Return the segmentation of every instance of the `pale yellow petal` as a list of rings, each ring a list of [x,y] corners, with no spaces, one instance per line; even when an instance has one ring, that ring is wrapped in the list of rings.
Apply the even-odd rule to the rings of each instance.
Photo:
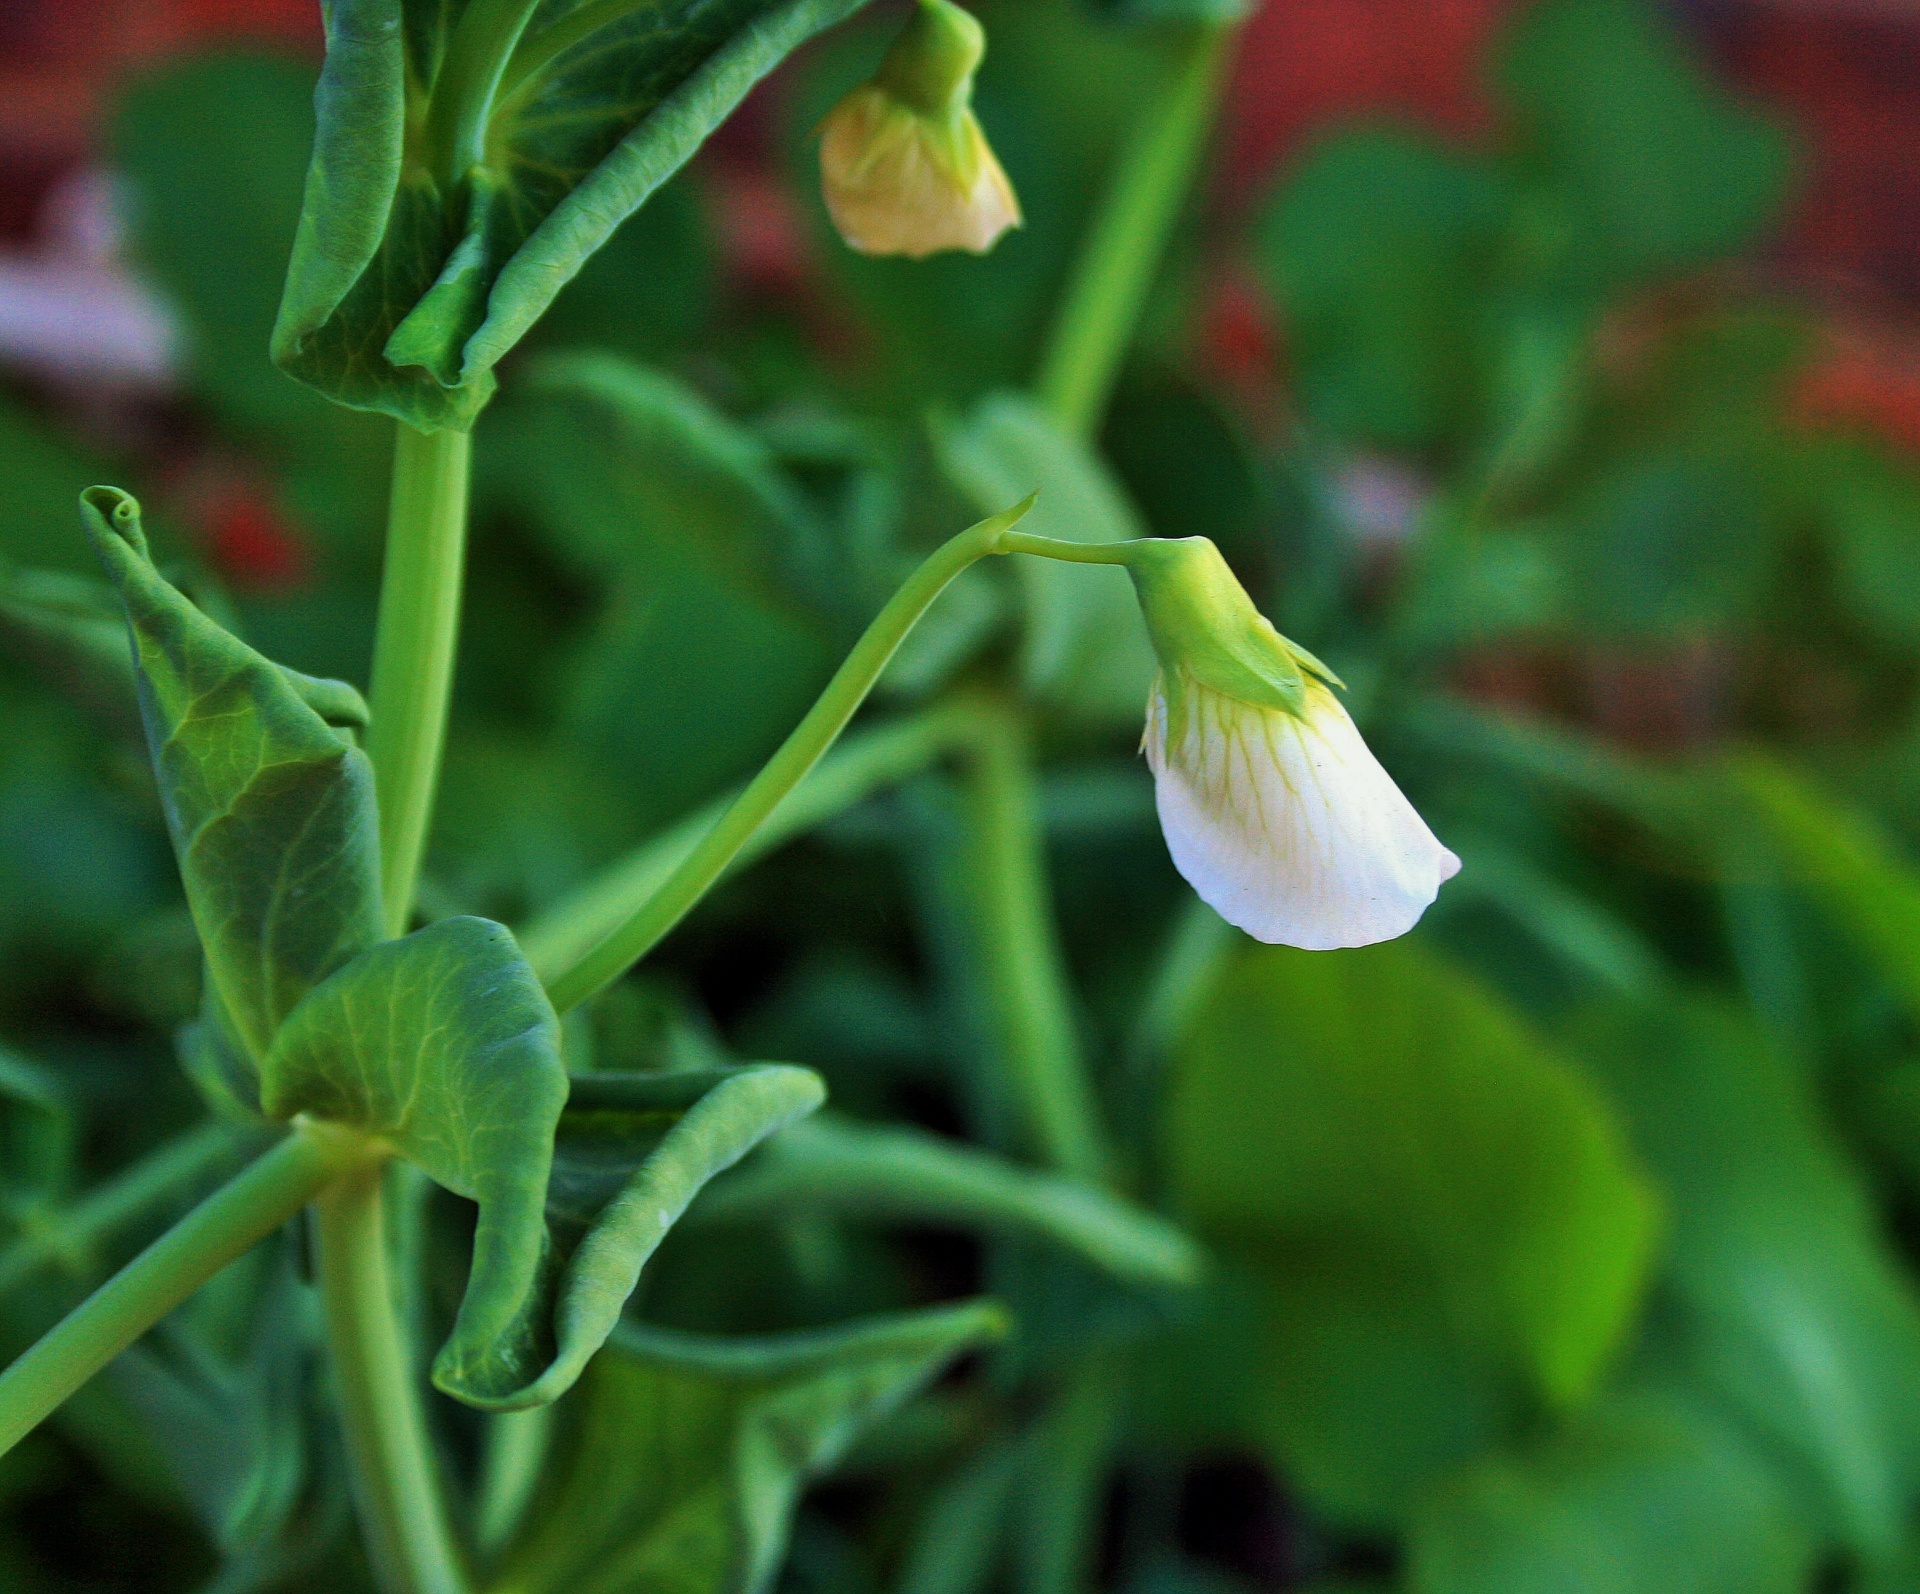
[[[845,97],[822,123],[821,164],[824,197],[835,226],[849,246],[863,253],[917,258],[956,248],[982,254],[1022,218],[1012,186],[969,111],[957,139],[871,83]]]

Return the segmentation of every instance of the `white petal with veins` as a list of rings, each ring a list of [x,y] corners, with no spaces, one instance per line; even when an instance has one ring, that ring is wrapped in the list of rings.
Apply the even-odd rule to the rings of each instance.
[[[1324,685],[1309,679],[1303,718],[1245,703],[1185,679],[1187,713],[1179,747],[1168,746],[1168,709],[1163,683],[1157,681],[1149,701],[1144,747],[1156,780],[1157,806],[1171,855],[1181,874],[1224,919],[1259,940],[1315,950],[1360,946],[1397,937],[1411,928],[1460,863],[1436,838],[1368,749],[1344,709]]]

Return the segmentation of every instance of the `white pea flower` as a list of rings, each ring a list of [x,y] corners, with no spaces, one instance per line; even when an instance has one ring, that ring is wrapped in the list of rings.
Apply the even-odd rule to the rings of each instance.
[[[1282,637],[1256,609],[1209,540],[1195,538],[1133,545],[1140,553],[1129,561],[1161,666],[1149,699],[1143,746],[1155,777],[1157,807],[1172,859],[1195,891],[1225,919],[1258,940],[1316,950],[1361,946],[1399,936],[1409,930],[1460,866],[1458,858],[1439,842],[1372,754],[1331,689],[1338,681],[1317,660]]]
[[[821,123],[822,191],[836,228],[850,247],[864,253],[919,258],[948,249],[986,253],[1007,229],[1021,224],[1019,200],[971,110],[972,77],[985,52],[985,36],[977,20],[949,0],[921,0],[872,81],[850,92]]]

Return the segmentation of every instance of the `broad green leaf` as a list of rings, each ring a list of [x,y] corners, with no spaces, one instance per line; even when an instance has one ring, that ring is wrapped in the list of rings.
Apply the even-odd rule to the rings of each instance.
[[[1897,848],[1871,817],[1824,794],[1810,780],[1781,764],[1754,754],[1734,765],[1735,780],[1757,814],[1769,838],[1783,852],[1791,877],[1817,900],[1869,958],[1912,1016],[1920,1020],[1920,868]]]
[[[1425,447],[1455,434],[1474,409],[1479,310],[1512,202],[1504,182],[1488,164],[1447,151],[1413,132],[1380,127],[1334,135],[1309,154],[1276,196],[1258,234],[1264,274],[1283,311],[1300,399],[1312,417],[1339,438],[1398,447]]]
[[[445,1188],[479,1205],[469,1285],[440,1369],[457,1374],[464,1362],[506,1340],[518,1343],[545,1258],[544,1206],[556,1127],[568,1093],[559,1053],[559,1020],[508,931],[488,921],[460,916],[369,948],[317,987],[284,1021],[261,1065],[261,1103],[267,1115],[284,1120],[302,1112],[379,1136]]]
[[[1826,521],[1835,570],[1851,613],[1894,644],[1910,649],[1920,644],[1920,483],[1910,462],[1850,441],[1821,441],[1806,459],[1822,518]]]
[[[1167,1221],[1076,1180],[1036,1172],[983,1149],[910,1130],[819,1120],[792,1128],[769,1143],[750,1164],[714,1187],[695,1212],[697,1222],[712,1223],[808,1214],[941,1224],[1037,1238],[1072,1253],[1120,1281],[1143,1287],[1176,1288],[1194,1283],[1203,1268],[1201,1255],[1194,1243]]]
[[[153,568],[136,503],[118,490],[96,487],[83,496],[83,513],[91,538],[121,598],[132,633],[141,707],[174,847],[221,1011],[250,1058],[263,1058],[281,1022],[313,987],[381,935],[377,825],[371,768],[354,735],[366,720],[366,709],[350,686],[299,675],[267,661],[201,613]]]
[[[478,1204],[469,1280],[451,1335],[433,1365],[437,1386],[470,1404],[501,1410],[544,1404],[568,1389],[610,1333],[648,1258],[703,1184],[767,1135],[818,1105],[824,1093],[815,1074],[780,1065],[683,1073],[583,1075],[570,1087],[560,1056],[559,1026],[545,992],[508,931],[488,921],[462,916],[371,948],[315,990],[284,1023],[262,1070],[262,1107],[275,1118],[304,1112],[379,1136],[444,1188]]]
[[[598,355],[546,361],[539,369],[539,394],[496,416],[517,469],[499,485],[570,566],[603,587],[602,608],[562,658],[562,713],[569,735],[604,764],[630,795],[632,825],[660,827],[757,765],[798,721],[838,661],[836,605],[845,604],[846,574],[823,568],[824,529],[762,441],[722,415],[682,383],[629,362]]]
[[[1577,495],[1558,525],[1567,596],[1560,618],[1575,634],[1615,641],[1654,638],[1693,638],[1751,620],[1781,543],[1748,461],[1644,449],[1598,473]]]
[[[108,475],[102,460],[82,450],[67,436],[11,398],[0,395],[0,479],[7,487],[0,495],[0,566],[57,567],[85,574],[93,574],[90,558],[71,536],[74,499],[86,486]]]
[[[1182,1210],[1248,1268],[1267,1301],[1262,1383],[1248,1394],[1251,1422],[1327,1510],[1362,1522],[1392,1522],[1431,1471],[1505,1435],[1533,1400],[1568,1408],[1585,1399],[1633,1318],[1652,1257],[1657,1206],[1602,1099],[1515,1014],[1459,970],[1404,942],[1334,955],[1251,949],[1232,963],[1198,1013],[1179,1056],[1168,1114],[1170,1172]]]
[[[493,369],[619,224],[682,166],[759,79],[802,42],[856,10],[863,0],[674,0],[659,5],[610,0],[433,5],[427,0],[334,0],[327,9],[328,53],[318,95],[319,119],[305,202],[273,342],[276,361],[342,403],[391,413],[426,429],[469,426],[494,389]]]
[[[223,1594],[242,1594],[278,1587],[327,1549],[344,1503],[342,1479],[325,1475],[330,1458],[313,1425],[319,1340],[311,1293],[296,1280],[285,1252],[277,1249],[245,1287],[246,1334],[235,1354],[224,1354],[213,1335],[183,1313],[156,1335],[124,1352],[111,1366],[112,1384],[141,1422],[224,1562],[216,1588]]]
[[[1005,391],[987,397],[960,422],[941,428],[937,439],[947,476],[976,506],[1005,505],[1037,490],[1040,495],[1026,522],[1036,534],[1078,542],[1114,542],[1147,534],[1120,485],[1093,450],[1063,433],[1035,400]],[[1014,561],[1026,609],[1020,668],[1024,683],[1044,700],[1089,719],[1126,722],[1140,716],[1153,673],[1153,659],[1130,583],[1119,569],[1024,557]]]
[[[1580,1040],[1581,1050],[1612,1087],[1629,1120],[1636,1147],[1660,1178],[1672,1212],[1672,1257],[1663,1287],[1689,1373],[1765,1441],[1791,1472],[1796,1499],[1827,1532],[1865,1555],[1889,1553],[1920,1494],[1920,1300],[1881,1232],[1856,1173],[1824,1124],[1803,1080],[1775,1054],[1748,1015],[1698,1000],[1595,1016]]]
[[[0,578],[0,638],[43,678],[109,728],[137,733],[139,728],[134,670],[127,647],[125,614],[113,589],[100,582],[62,571],[37,569],[14,571]]]
[[[582,1397],[559,1408],[569,1428],[529,1519],[533,1526],[507,1556],[493,1588],[527,1594],[764,1594],[778,1573],[794,1503],[807,1480],[832,1466],[862,1429],[899,1406],[958,1355],[1002,1336],[1005,1315],[991,1303],[978,1302],[806,1333],[759,1339],[713,1339],[630,1325],[619,1330],[583,1382]]]
[[[544,358],[531,372],[529,392],[549,401],[540,436],[552,459],[539,484],[547,501],[542,519],[566,557],[594,574],[624,573],[640,562],[704,565],[728,583],[778,599],[825,586],[826,532],[764,440],[729,419],[680,379],[612,355],[583,354]],[[586,448],[604,457],[591,461]]]
[[[302,185],[314,135],[314,67],[302,57],[240,49],[167,54],[141,71],[117,102],[109,131],[114,176],[125,185],[129,253],[180,318],[184,371],[196,403],[212,414],[228,441],[247,441],[257,462],[271,470],[300,529],[320,540],[313,576],[324,589],[372,567],[388,488],[392,449],[389,425],[343,410],[276,370],[268,347],[301,208]]]
[[[552,1285],[552,1306],[541,1305],[541,1321],[551,1320],[552,1350],[537,1338],[545,1360],[531,1367],[489,1353],[461,1359],[458,1334],[435,1372],[442,1387],[472,1404],[504,1409],[538,1405],[566,1392],[611,1331],[647,1260],[706,1183],[768,1137],[816,1108],[826,1095],[817,1075],[796,1066],[765,1064],[645,1074],[592,1073],[576,1076],[555,1144],[553,1174],[547,1193],[547,1220],[564,1267]]]
[[[1409,1594],[1559,1594],[1575,1585],[1585,1594],[1798,1594],[1807,1587],[1815,1549],[1781,1480],[1733,1426],[1651,1394],[1609,1395],[1570,1427],[1528,1448],[1477,1461],[1447,1479],[1423,1501],[1410,1534],[1406,1583]]]
[[[1786,193],[1792,165],[1791,147],[1777,126],[1715,84],[1689,50],[1678,25],[1647,0],[1544,0],[1525,9],[1502,50],[1497,83],[1519,127],[1527,167],[1563,202],[1574,231],[1566,250],[1573,270],[1604,282],[1633,281],[1702,264],[1743,247],[1774,217]]]

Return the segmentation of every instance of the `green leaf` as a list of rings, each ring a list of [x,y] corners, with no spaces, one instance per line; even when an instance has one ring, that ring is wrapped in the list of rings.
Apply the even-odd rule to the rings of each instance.
[[[1026,524],[1038,535],[1094,544],[1145,536],[1147,531],[1120,484],[1093,450],[1062,432],[1043,408],[1024,395],[1002,391],[984,398],[964,420],[941,428],[937,438],[944,468],[956,487],[985,514],[1036,491],[1040,493]],[[1014,561],[1026,612],[1019,671],[1027,686],[1058,707],[1094,720],[1129,721],[1140,717],[1155,668],[1131,586],[1120,570],[1072,565],[1053,560],[1025,558]]]
[[[273,341],[276,361],[343,404],[388,412],[427,429],[469,426],[494,389],[493,369],[618,225],[684,164],[757,81],[801,43],[856,10],[863,0],[673,0],[663,5],[581,0],[573,4],[429,4],[427,0],[334,0],[327,10],[328,53],[318,95],[319,120],[305,203]]]
[[[899,1406],[956,1356],[1004,1334],[1005,1315],[991,1303],[978,1302],[820,1331],[759,1339],[713,1339],[648,1328],[622,1327],[584,1380],[583,1397],[560,1407],[569,1428],[529,1519],[534,1525],[508,1555],[494,1586],[544,1594],[763,1594],[778,1573],[793,1507],[807,1479],[833,1466],[859,1431]]]
[[[1869,816],[1827,796],[1807,778],[1774,761],[1753,754],[1734,765],[1734,777],[1770,839],[1783,854],[1792,879],[1815,898],[1869,958],[1911,1016],[1920,1022],[1920,869]]]
[[[749,1165],[715,1186],[694,1215],[700,1224],[809,1214],[943,1224],[1035,1238],[1071,1252],[1122,1282],[1149,1288],[1177,1288],[1194,1283],[1203,1266],[1194,1243],[1167,1221],[1076,1180],[1035,1172],[986,1150],[911,1130],[822,1120],[794,1127],[769,1143]]]
[[[805,711],[840,657],[834,634],[847,600],[846,572],[825,556],[827,531],[760,439],[719,413],[683,382],[604,355],[546,360],[536,371],[537,397],[501,410],[494,429],[516,468],[499,485],[568,565],[604,587],[604,608],[562,658],[564,723],[575,740],[600,759],[629,795],[628,823],[643,830],[665,824],[764,760]]]
[[[72,437],[49,426],[42,418],[10,398],[0,394],[0,479],[7,487],[0,495],[0,564],[69,569],[77,574],[93,574],[92,561],[71,535],[74,499],[84,488],[108,475],[103,461],[75,446]]]
[[[455,1366],[506,1339],[517,1345],[544,1259],[544,1207],[556,1125],[567,1096],[567,1079],[559,1057],[559,1020],[508,931],[486,920],[463,917],[440,921],[404,938],[373,946],[314,989],[283,1023],[261,1068],[261,1104],[267,1115],[285,1120],[301,1112],[379,1136],[445,1188],[479,1204],[469,1285],[443,1365]]]
[[[1194,23],[1220,24],[1240,21],[1252,12],[1252,0],[1091,0],[1097,14],[1127,24]]]
[[[83,495],[83,519],[124,605],[133,640],[141,706],[171,835],[221,1011],[249,1057],[263,1058],[280,1024],[311,989],[381,935],[377,826],[371,767],[353,735],[367,720],[359,695],[343,683],[308,678],[271,663],[222,629],[159,575],[152,564],[135,500],[115,489],[95,488]]]
[[[1662,1180],[1672,1213],[1672,1256],[1664,1287],[1685,1367],[1790,1468],[1796,1498],[1829,1534],[1866,1555],[1889,1553],[1920,1493],[1920,1301],[1882,1234],[1856,1174],[1823,1122],[1803,1080],[1773,1053],[1749,1015],[1700,1000],[1594,1015],[1580,1048],[1613,1088],[1629,1119],[1636,1146]]]
[[[1407,942],[1332,954],[1250,949],[1228,966],[1182,1046],[1168,1114],[1170,1174],[1184,1212],[1247,1267],[1266,1300],[1262,1379],[1246,1394],[1252,1424],[1325,1509],[1363,1523],[1393,1522],[1432,1471],[1508,1434],[1532,1401],[1568,1408],[1585,1399],[1632,1320],[1651,1261],[1657,1207],[1602,1100],[1512,1012],[1459,971]]]
[[[1778,127],[1719,87],[1690,52],[1677,25],[1646,0],[1545,0],[1526,9],[1503,47],[1498,83],[1519,128],[1529,169],[1565,203],[1574,232],[1565,251],[1575,270],[1602,281],[1633,281],[1699,265],[1740,249],[1777,214],[1786,193],[1793,163],[1791,146]]]
[[[639,563],[693,564],[776,601],[820,585],[827,533],[763,440],[720,413],[689,385],[670,375],[608,354],[547,357],[531,370],[528,391],[550,401],[537,433],[549,464],[538,473],[543,516],[564,555],[593,574],[624,573]]]
[[[1578,494],[1559,528],[1567,594],[1562,617],[1577,636],[1632,641],[1650,637],[1690,639],[1752,619],[1780,546],[1776,522],[1754,480],[1751,462],[1693,453],[1668,455],[1644,450],[1599,472]]]
[[[1410,131],[1379,127],[1335,135],[1311,153],[1277,195],[1259,231],[1261,265],[1284,314],[1301,400],[1313,418],[1340,438],[1397,447],[1424,447],[1454,435],[1475,406],[1477,318],[1512,202],[1501,177],[1487,164],[1453,153]]]
[[[300,213],[302,185],[315,130],[313,67],[301,57],[240,49],[170,54],[143,68],[115,106],[110,132],[112,166],[125,181],[130,255],[182,318],[184,364],[196,403],[210,412],[230,441],[247,440],[257,461],[271,469],[301,530],[321,540],[314,571],[323,586],[371,569],[386,503],[392,451],[391,428],[374,417],[345,411],[276,370],[268,348]],[[344,651],[352,659],[360,644],[349,640]]]
[[[290,437],[301,426],[329,425],[313,395],[289,383],[271,366],[267,346],[300,208],[301,181],[313,137],[312,67],[291,56],[232,52],[171,58],[133,84],[117,104],[112,133],[115,168],[130,184],[132,246],[142,266],[191,320],[186,352],[196,393],[229,425]]]
[[[50,1069],[0,1046],[0,1218],[10,1229],[20,1213],[14,1209],[23,1202],[30,1208],[56,1194],[69,1176],[76,1140],[71,1103],[57,1076]]]
[[[327,1448],[315,1428],[318,1334],[311,1293],[297,1281],[284,1248],[277,1248],[245,1283],[241,1303],[247,1324],[236,1354],[226,1354],[202,1325],[184,1312],[155,1335],[123,1352],[109,1370],[116,1391],[136,1415],[225,1563],[215,1588],[225,1594],[280,1587],[328,1548],[345,1505],[341,1478],[326,1475]]]
[[[552,1320],[551,1354],[539,1338],[544,1363],[531,1369],[491,1353],[462,1356],[458,1333],[435,1370],[440,1387],[475,1405],[507,1410],[545,1403],[565,1392],[610,1333],[647,1260],[708,1180],[730,1167],[761,1141],[818,1107],[826,1094],[817,1074],[779,1063],[649,1074],[595,1073],[575,1076],[568,1109],[560,1123],[546,1213],[564,1268],[552,1285],[552,1306],[540,1308],[540,1321]]]
[[[19,570],[0,577],[0,640],[100,723],[116,731],[139,732],[134,669],[128,652],[125,615],[115,591],[101,582],[56,570]]]
[[[1853,442],[1824,440],[1806,457],[1813,488],[1828,528],[1835,569],[1849,612],[1895,645],[1910,649],[1920,646],[1920,529],[1920,483],[1910,462]]]
[[[262,1069],[262,1107],[275,1118],[303,1112],[379,1136],[443,1187],[479,1206],[469,1280],[451,1335],[434,1363],[439,1388],[475,1406],[508,1410],[548,1403],[569,1388],[609,1334],[647,1259],[702,1185],[769,1134],[819,1104],[824,1090],[811,1071],[777,1065],[673,1074],[580,1076],[569,1092],[552,1005],[509,932],[490,921],[461,916],[369,949],[315,990],[286,1021]]]
[[[1487,1458],[1450,1477],[1422,1504],[1410,1536],[1406,1585],[1410,1594],[1561,1594],[1574,1578],[1583,1594],[1798,1594],[1807,1587],[1815,1550],[1781,1481],[1732,1427],[1670,1400],[1645,1393],[1608,1397],[1572,1426],[1523,1451]]]

